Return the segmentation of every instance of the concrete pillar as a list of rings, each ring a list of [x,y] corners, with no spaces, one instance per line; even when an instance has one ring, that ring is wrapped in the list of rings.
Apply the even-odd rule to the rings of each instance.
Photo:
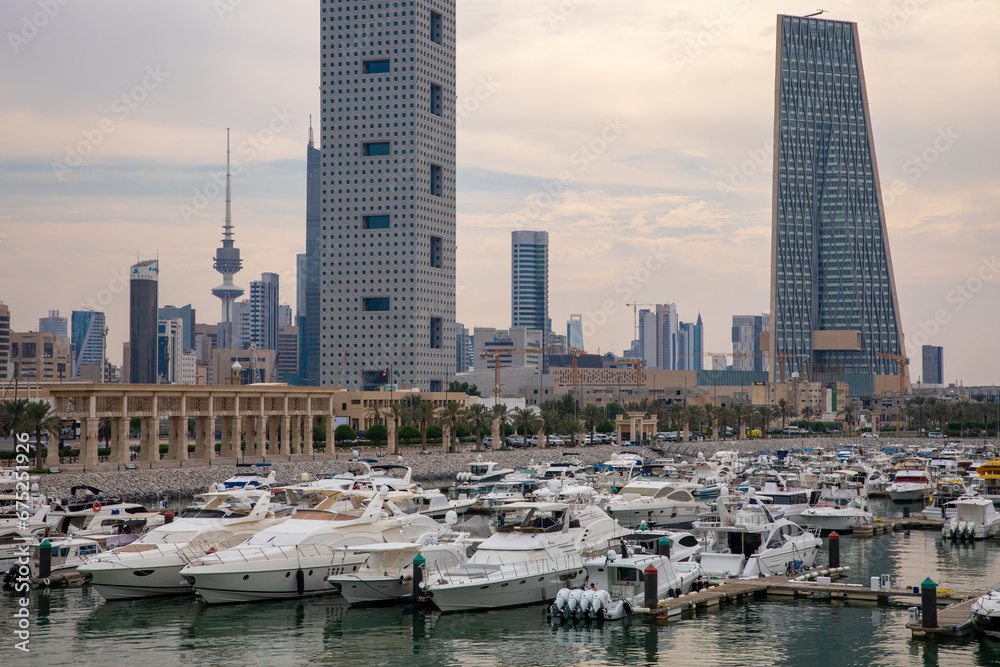
[[[175,417],[168,418],[169,429],[168,434],[168,449],[167,458],[170,460],[186,460],[188,455],[187,449],[188,443],[187,431],[188,433],[188,421],[186,417]]]
[[[290,452],[290,434],[291,420],[289,415],[285,414],[280,417],[280,440],[278,454],[280,456],[287,456]]]
[[[494,419],[492,423],[492,434],[493,448],[495,450],[503,446],[503,440],[501,434],[502,432],[499,419]]]
[[[297,454],[301,453],[301,440],[302,436],[301,421],[301,415],[290,415],[289,444],[288,454]]]
[[[81,436],[80,459],[83,464],[92,466],[98,464],[98,449],[100,445],[98,437],[99,419],[88,417],[81,420]]]
[[[239,460],[241,453],[242,431],[242,418],[239,416],[234,416],[229,418],[231,421],[230,440],[224,448],[225,456]]]
[[[216,422],[215,416],[205,417],[204,427],[205,429],[206,453],[206,458],[213,460],[217,458],[215,446]]]
[[[262,415],[258,415],[255,419],[255,435],[252,452],[252,456],[264,457],[266,452],[267,430],[267,425],[268,421],[266,417]]]
[[[111,418],[111,453],[110,462],[118,464],[128,463],[130,461],[129,438],[129,434],[130,420],[126,417]]]
[[[227,449],[228,444],[231,440],[231,431],[232,427],[231,418],[223,416],[219,418],[220,426],[220,451],[219,456],[222,457],[228,456]]]
[[[280,444],[280,440],[278,430],[279,418],[276,416],[270,416],[268,419],[268,424],[267,431],[269,444],[268,454],[272,456],[278,455]]]
[[[207,417],[195,417],[195,446],[194,459],[204,459],[208,458],[207,454],[208,450],[208,442],[206,424]]]
[[[139,458],[146,463],[159,461],[159,419],[152,417],[141,417],[140,449]]]
[[[59,454],[59,438],[58,434],[49,433],[48,438],[48,442],[44,464],[45,468],[60,467]]]
[[[446,423],[442,425],[442,453],[446,453],[450,450],[451,438],[451,431],[450,424]]]
[[[303,435],[304,433],[303,444],[303,448],[302,453],[311,456],[313,453],[313,436],[314,418],[311,414],[304,417]]]
[[[387,424],[388,438],[387,436],[388,453],[391,455],[398,455],[399,451],[398,440],[398,431],[396,427],[396,420],[390,417]]]
[[[326,455],[335,454],[335,433],[336,427],[334,415],[327,415],[324,419],[325,432],[326,438]]]

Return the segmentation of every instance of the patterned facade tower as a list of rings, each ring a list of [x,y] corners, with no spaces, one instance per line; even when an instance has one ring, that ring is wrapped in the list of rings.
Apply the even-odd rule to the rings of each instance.
[[[850,384],[852,394],[872,393],[878,376],[897,376],[898,361],[878,355],[903,355],[903,337],[888,241],[857,28],[855,23],[778,15],[772,211],[772,239],[770,369],[772,380],[780,380],[778,369],[817,381],[844,379]]]
[[[455,0],[412,0],[408,2],[374,2],[367,0],[323,0],[321,4],[322,185],[320,269],[321,295],[320,370],[321,384],[374,390],[390,382],[388,369],[392,367],[392,382],[431,391],[443,391],[455,368]]]

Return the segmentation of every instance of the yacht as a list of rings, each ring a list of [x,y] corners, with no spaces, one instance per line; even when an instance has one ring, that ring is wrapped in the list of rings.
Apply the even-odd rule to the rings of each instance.
[[[811,567],[822,541],[818,536],[787,519],[775,519],[765,505],[753,502],[744,503],[738,511],[730,510],[720,495],[718,519],[707,519],[696,521],[693,527],[709,534],[709,544],[698,557],[704,572],[714,576],[752,578],[795,571]],[[752,487],[748,492],[748,500],[753,500],[755,493]]]
[[[996,510],[992,501],[987,498],[975,495],[965,495],[948,503],[955,508],[955,515],[946,522],[942,529],[942,536],[947,539],[962,540],[986,539],[995,536],[1000,530],[1000,513]]]
[[[513,469],[505,468],[499,463],[488,461],[477,460],[466,464],[467,470],[456,473],[456,480],[460,483],[471,485],[498,482],[510,473],[514,472]]]
[[[523,512],[521,519],[501,526],[495,534],[484,541],[466,564],[452,568],[428,570],[425,590],[435,605],[443,611],[490,609],[551,601],[565,582],[585,577],[584,558],[592,552],[604,554],[610,541],[625,533],[617,523],[594,505],[522,502],[509,504],[504,508],[508,513]]]
[[[971,609],[976,625],[980,628],[983,633],[995,639],[1000,639],[1000,590],[994,590],[987,594],[980,597],[972,604]]]
[[[220,603],[290,598],[333,592],[326,577],[340,572],[330,572],[335,548],[376,543],[413,541],[428,533],[441,533],[444,527],[422,514],[404,514],[392,501],[392,494],[385,488],[376,493],[307,487],[285,487],[286,493],[294,502],[300,495],[320,495],[320,502],[313,507],[298,509],[286,520],[258,532],[242,544],[198,557],[185,566],[180,573],[208,603]],[[364,555],[341,562],[341,571],[350,571],[363,563]]]
[[[270,463],[258,463],[252,464],[236,463],[236,474],[222,483],[226,489],[270,489],[275,483],[276,475]]]
[[[819,505],[803,510],[800,515],[803,525],[818,529],[823,533],[834,531],[841,533],[853,532],[855,527],[871,523],[876,520],[876,515],[870,510],[867,498],[857,496],[849,501],[846,505]]]
[[[699,515],[708,513],[708,505],[697,500],[693,495],[700,487],[695,484],[668,481],[659,477],[640,476],[632,480],[611,497],[604,509],[624,526],[637,527],[642,524],[649,526],[690,527],[692,523]]]
[[[887,486],[885,491],[892,500],[898,502],[921,501],[933,494],[935,487],[931,481],[926,468],[919,468],[905,467],[896,471],[892,483]]]
[[[203,504],[183,510],[176,519],[150,530],[133,543],[92,557],[79,568],[104,598],[110,600],[127,599],[194,592],[191,585],[180,576],[181,569],[192,559],[216,550],[224,549],[240,544],[259,531],[280,521],[271,510],[270,493],[265,490],[241,490],[216,491],[196,495]],[[250,511],[239,511],[241,500],[254,498]]]

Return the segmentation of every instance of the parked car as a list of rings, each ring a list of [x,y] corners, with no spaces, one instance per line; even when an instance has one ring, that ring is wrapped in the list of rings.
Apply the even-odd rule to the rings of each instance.
[[[938,431],[932,431],[927,434],[928,439],[929,438],[942,438],[944,437],[942,433]]]
[[[483,440],[483,444],[484,448],[488,449],[492,449],[493,445],[493,441],[492,437],[485,437]]]
[[[861,434],[862,439],[863,438],[879,438],[879,434],[872,432],[865,432]]]

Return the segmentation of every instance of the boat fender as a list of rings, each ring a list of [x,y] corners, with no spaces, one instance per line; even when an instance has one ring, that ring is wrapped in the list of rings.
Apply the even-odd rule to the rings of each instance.
[[[295,579],[296,577],[296,591],[299,596],[304,595],[305,585],[304,579],[305,577],[304,571],[300,569],[296,571]]]

